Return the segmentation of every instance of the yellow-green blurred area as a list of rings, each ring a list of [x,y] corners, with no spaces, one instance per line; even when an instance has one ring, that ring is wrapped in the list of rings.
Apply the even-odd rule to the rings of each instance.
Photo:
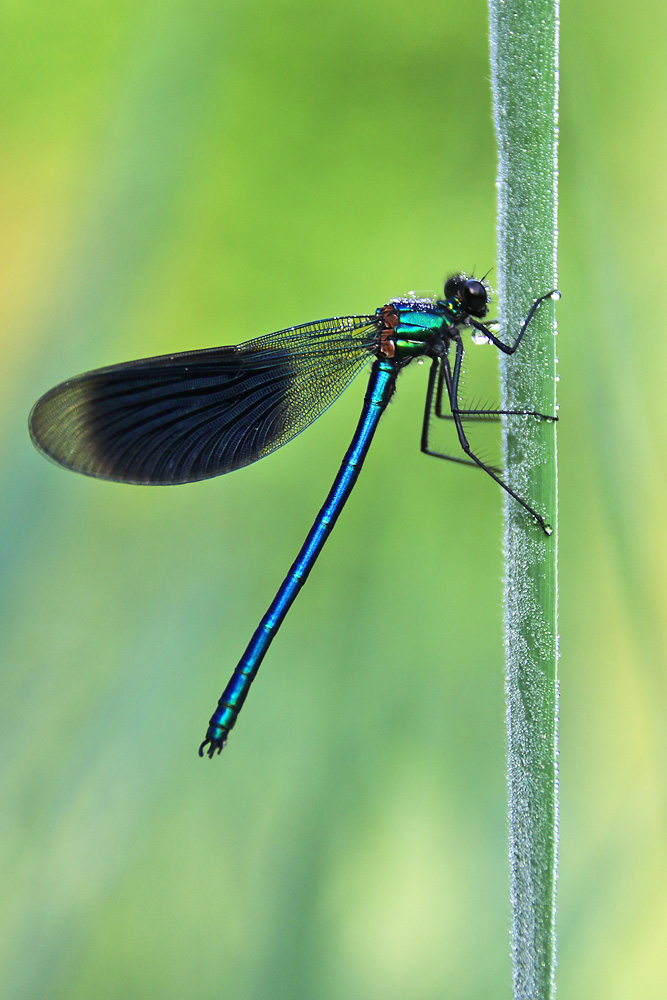
[[[48,464],[30,445],[26,424],[32,402],[53,384],[86,369],[153,354],[237,342],[314,318],[368,311],[409,290],[438,290],[455,269],[486,271],[495,261],[495,148],[491,118],[486,7],[467,4],[177,0],[170,3],[7,3],[2,12],[0,156],[1,460],[1,993],[6,998],[224,998],[230,1000],[483,1000],[510,997],[502,615],[501,492],[481,473],[423,457],[418,448],[427,369],[410,366],[381,425],[357,489],[269,654],[225,753],[211,763],[195,753],[217,698],[322,503],[355,426],[366,384],[363,373],[332,409],[285,450],[228,477],[186,487],[136,488],[89,480]],[[666,159],[665,8],[657,2],[632,7],[613,0],[565,8],[562,29],[560,288],[561,636],[559,994],[569,1000],[663,1000],[667,993],[666,656],[665,381]],[[467,387],[485,400],[497,399],[495,384],[474,374],[496,352],[475,346],[467,357]]]

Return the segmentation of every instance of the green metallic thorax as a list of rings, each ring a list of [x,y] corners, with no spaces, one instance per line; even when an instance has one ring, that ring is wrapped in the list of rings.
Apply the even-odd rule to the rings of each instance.
[[[391,302],[399,318],[399,322],[393,329],[393,336],[395,344],[395,357],[400,362],[406,362],[414,358],[424,356],[437,344],[447,343],[455,326],[455,314],[446,302],[423,299],[398,299]]]

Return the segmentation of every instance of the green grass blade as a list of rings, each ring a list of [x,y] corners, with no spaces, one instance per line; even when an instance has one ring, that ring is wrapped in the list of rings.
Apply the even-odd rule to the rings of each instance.
[[[504,444],[508,482],[544,516],[555,532],[547,539],[528,515],[510,498],[506,504],[505,574],[509,810],[514,998],[545,1000],[553,995],[556,958],[555,901],[557,858],[557,509],[556,424],[512,417],[506,421]],[[504,340],[511,340],[533,300],[556,286],[558,19],[557,0],[490,0],[491,51],[494,115],[499,152],[498,185],[498,284]],[[502,360],[503,406],[509,409],[529,408],[546,413],[555,413],[555,328],[553,304],[549,301],[540,307],[516,356]]]

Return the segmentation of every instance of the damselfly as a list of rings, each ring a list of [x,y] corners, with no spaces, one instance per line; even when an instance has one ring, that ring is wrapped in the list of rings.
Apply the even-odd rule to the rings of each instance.
[[[335,400],[368,361],[372,361],[369,381],[359,422],[336,479],[300,551],[223,692],[198,753],[212,757],[224,747],[264,655],[319,554],[355,484],[381,416],[394,393],[398,375],[413,359],[431,358],[420,446],[425,454],[480,467],[530,514],[545,535],[552,533],[544,518],[503,480],[499,471],[476,455],[469,443],[463,424],[469,420],[518,415],[554,420],[553,416],[530,410],[471,409],[460,406],[459,392],[464,354],[462,331],[469,327],[509,356],[515,353],[538,306],[559,292],[545,294],[534,302],[512,344],[499,340],[496,323],[483,322],[488,310],[488,289],[484,282],[460,273],[446,280],[443,298],[397,298],[368,315],[337,317],[297,326],[234,346],[199,350],[134,361],[85,373],[50,389],[33,407],[29,423],[33,442],[46,455],[68,469],[99,478],[134,484],[181,484],[209,478],[243,467],[273,452],[307,427]],[[431,448],[429,430],[433,418],[452,419],[464,457],[444,454]],[[446,395],[450,412],[443,410]]]

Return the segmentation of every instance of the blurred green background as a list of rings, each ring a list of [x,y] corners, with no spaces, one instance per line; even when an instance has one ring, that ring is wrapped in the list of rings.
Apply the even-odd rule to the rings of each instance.
[[[273,649],[226,752],[212,764],[195,755],[216,699],[317,512],[349,440],[364,393],[364,375],[320,421],[286,449],[237,474],[189,487],[142,489],[90,481],[48,465],[30,445],[25,423],[33,401],[51,385],[79,371],[139,356],[238,341],[313,318],[369,310],[410,289],[436,289],[455,268],[486,270],[495,260],[495,148],[491,121],[486,7],[466,4],[179,0],[134,3],[7,3],[2,10],[0,200],[2,599],[0,975],[7,998],[273,998],[371,1000],[510,997],[501,592],[501,495],[481,474],[423,458],[418,448],[426,369],[405,373],[352,499]],[[563,10],[560,215],[561,719],[560,995],[572,1000],[667,996],[667,897],[665,593],[665,447],[667,353],[662,299],[667,261],[665,7],[655,0],[632,9],[613,0]]]

